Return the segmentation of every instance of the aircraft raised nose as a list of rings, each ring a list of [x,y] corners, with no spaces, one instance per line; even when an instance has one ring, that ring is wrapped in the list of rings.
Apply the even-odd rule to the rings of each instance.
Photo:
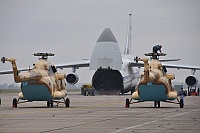
[[[93,76],[92,80],[92,84],[98,93],[102,94],[102,91],[104,94],[113,93],[115,94],[120,92],[123,88],[123,82],[122,77],[119,71],[122,67],[122,59],[121,54],[118,43],[115,37],[112,32],[109,28],[106,28],[101,34],[98,39],[95,46],[91,56],[90,63],[90,70],[96,70],[96,71]]]
[[[92,53],[90,61],[90,70],[105,69],[103,68],[108,69],[121,70],[122,65],[121,54],[118,44],[117,40],[116,39],[112,32],[109,28],[106,28],[101,34],[98,39]]]

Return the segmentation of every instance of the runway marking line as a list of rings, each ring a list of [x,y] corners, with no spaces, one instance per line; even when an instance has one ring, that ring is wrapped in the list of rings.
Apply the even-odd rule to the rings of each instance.
[[[197,110],[192,110],[190,111],[177,114],[167,117],[155,120],[147,122],[137,125],[129,127],[114,131],[115,132],[110,132],[112,133],[116,133],[121,132],[126,130],[135,128],[139,127],[153,123],[163,120],[167,120],[167,119],[182,115],[192,112],[195,112],[200,110],[200,109],[195,109]]]

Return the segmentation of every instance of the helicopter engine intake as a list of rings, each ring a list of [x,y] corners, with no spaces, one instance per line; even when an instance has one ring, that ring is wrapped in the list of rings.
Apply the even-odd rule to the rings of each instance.
[[[66,80],[69,84],[73,84],[73,85],[77,83],[79,79],[79,76],[75,73],[71,73],[66,76]]]
[[[198,84],[198,79],[193,75],[188,76],[185,80],[185,83],[189,86],[194,86]]]

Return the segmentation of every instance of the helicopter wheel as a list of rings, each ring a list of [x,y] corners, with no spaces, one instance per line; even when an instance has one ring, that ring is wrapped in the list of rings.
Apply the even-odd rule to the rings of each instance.
[[[50,107],[50,101],[47,101],[47,107]]]
[[[154,101],[154,107],[155,109],[157,105],[157,101]]]
[[[126,106],[124,107],[129,108],[130,106],[130,102],[128,98],[126,100]]]
[[[160,108],[160,101],[157,102],[158,108]]]
[[[17,108],[17,99],[15,97],[13,100],[13,105],[12,106],[13,108]]]
[[[47,101],[47,107],[53,107],[53,102],[54,101],[51,100]]]
[[[66,98],[65,103],[66,107],[68,108],[70,104],[70,102],[69,98]]]
[[[155,109],[156,107],[160,108],[160,101],[154,101],[154,105]]]
[[[53,106],[53,100],[50,100],[50,104],[52,108]]]

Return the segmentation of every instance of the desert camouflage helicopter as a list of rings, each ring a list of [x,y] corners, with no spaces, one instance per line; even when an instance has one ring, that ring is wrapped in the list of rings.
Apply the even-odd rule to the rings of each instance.
[[[143,61],[144,71],[141,75],[141,78],[136,87],[135,91],[132,95],[130,101],[127,97],[126,102],[126,107],[129,107],[130,104],[143,102],[148,101],[154,101],[154,107],[160,107],[160,101],[164,102],[175,103],[180,105],[180,109],[184,107],[183,99],[178,99],[178,93],[172,86],[171,80],[175,79],[175,75],[172,73],[167,73],[167,71],[166,67],[171,68],[191,69],[194,71],[196,70],[200,70],[200,68],[198,67],[179,66],[170,64],[165,64],[160,62],[163,60],[159,60],[159,56],[166,56],[166,54],[162,53],[147,53],[146,56],[150,56],[151,58],[150,63],[148,60],[150,59],[146,58],[140,58],[136,57],[135,60],[136,62],[141,61]],[[192,82],[196,81],[196,79],[192,79],[189,77]],[[178,102],[173,102],[173,100],[176,100],[176,98]],[[132,100],[137,100],[136,102],[132,102]],[[170,60],[164,60],[167,61],[172,61]],[[193,75],[190,77],[194,77]],[[187,76],[186,81],[188,78]],[[139,62],[138,65],[140,64]]]
[[[70,103],[70,102],[69,98],[66,98],[67,94],[66,88],[66,84],[65,80],[66,76],[65,74],[58,73],[55,66],[51,64],[48,60],[48,56],[53,56],[56,54],[48,53],[34,53],[33,55],[39,57],[39,61],[34,64],[32,69],[24,69],[22,70],[24,71],[26,70],[26,72],[19,73],[16,63],[16,59],[12,58],[8,58],[2,57],[1,60],[4,64],[7,61],[11,62],[13,71],[14,72],[10,71],[2,73],[0,74],[8,74],[13,73],[14,77],[14,81],[17,83],[21,83],[21,91],[18,96],[18,99],[14,98],[13,101],[13,107],[17,107],[17,104],[24,103],[24,102],[41,101],[47,101],[47,107],[53,107],[53,103],[56,102],[57,104],[61,103],[65,103],[65,107],[69,107]]]

